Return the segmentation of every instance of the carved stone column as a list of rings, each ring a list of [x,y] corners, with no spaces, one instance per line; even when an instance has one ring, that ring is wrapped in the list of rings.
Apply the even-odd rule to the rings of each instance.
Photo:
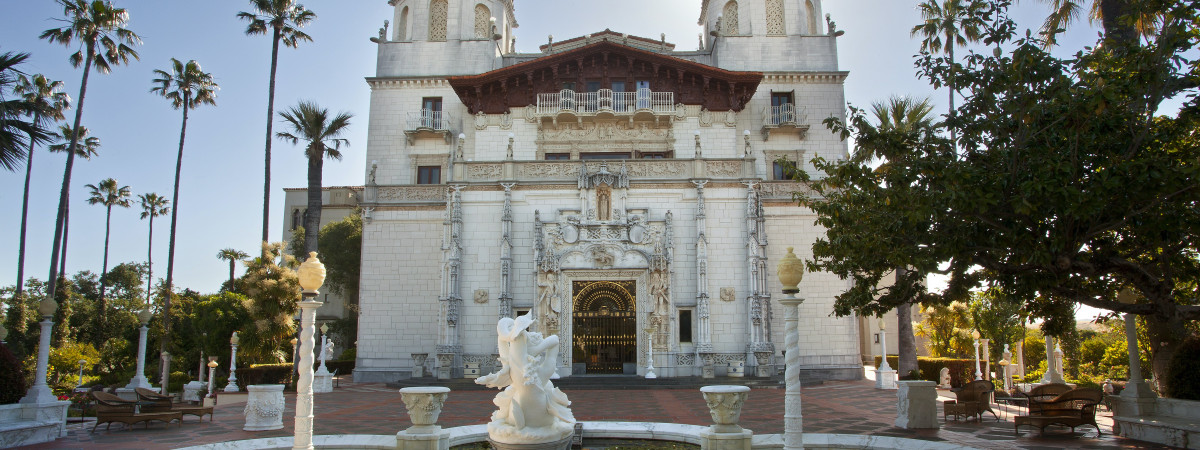
[[[697,192],[696,228],[697,232],[696,253],[697,278],[696,315],[696,351],[700,353],[710,353],[714,350],[711,341],[710,310],[708,289],[707,270],[708,263],[707,250],[706,211],[704,188],[709,180],[693,180],[692,183],[696,186]]]
[[[437,349],[439,361],[438,379],[448,379],[454,375],[454,364],[461,352],[459,321],[462,301],[461,286],[463,257],[462,238],[463,231],[462,192],[464,185],[450,186],[449,199],[447,206],[447,217],[444,223],[445,232],[443,240],[443,251],[445,255],[445,264],[443,272],[443,294],[439,299],[442,304],[441,313],[441,327]],[[449,361],[443,361],[446,354],[450,355]]]
[[[511,286],[512,262],[512,221],[513,217],[511,201],[512,197],[512,188],[516,183],[501,183],[504,190],[504,200],[501,221],[501,229],[502,235],[500,260],[501,282],[499,299],[498,318],[513,317]]]

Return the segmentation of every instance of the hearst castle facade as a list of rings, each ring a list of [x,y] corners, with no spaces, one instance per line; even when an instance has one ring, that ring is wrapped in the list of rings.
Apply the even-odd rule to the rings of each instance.
[[[559,374],[645,374],[650,351],[657,376],[711,376],[774,375],[782,367],[783,317],[775,265],[791,245],[802,259],[821,232],[811,211],[796,206],[791,194],[804,186],[783,179],[777,159],[843,158],[848,146],[820,124],[826,116],[844,117],[844,72],[838,70],[835,29],[822,16],[820,0],[705,0],[699,21],[705,30],[702,50],[680,51],[663,39],[630,36],[607,30],[542,45],[539,53],[515,53],[513,32],[517,24],[512,0],[391,0],[395,14],[378,38],[377,73],[367,79],[371,92],[367,166],[360,204],[364,220],[356,381],[391,381],[412,375],[458,378],[491,372],[495,363],[497,318],[532,313],[537,332],[560,335]],[[847,282],[825,273],[811,273],[801,283],[801,364],[811,378],[859,379],[864,348],[859,318],[831,316],[833,297],[847,288]]]

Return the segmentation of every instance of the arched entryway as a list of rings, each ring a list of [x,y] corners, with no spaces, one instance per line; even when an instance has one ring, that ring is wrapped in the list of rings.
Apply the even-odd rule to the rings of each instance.
[[[572,281],[572,360],[577,364],[585,364],[587,374],[626,374],[626,364],[636,373],[638,335],[636,313],[636,282],[632,280],[620,281]]]

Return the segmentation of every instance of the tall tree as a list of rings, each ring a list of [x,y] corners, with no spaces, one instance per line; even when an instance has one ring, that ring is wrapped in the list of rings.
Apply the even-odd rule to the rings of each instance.
[[[78,50],[68,58],[75,68],[82,66],[82,76],[72,129],[76,131],[72,136],[67,155],[52,244],[48,297],[55,298],[56,280],[59,276],[59,252],[62,247],[72,171],[77,147],[88,80],[92,67],[101,74],[109,73],[113,65],[128,64],[131,59],[138,59],[138,53],[131,47],[141,43],[141,39],[135,32],[124,28],[130,18],[125,8],[117,8],[109,0],[56,0],[63,8],[65,18],[59,20],[66,23],[64,27],[45,30],[39,37],[53,43],[57,42],[69,47],[74,40],[79,42]]]
[[[99,138],[90,136],[90,130],[84,126],[80,126],[78,140],[76,147],[75,156],[89,160],[97,155],[100,144]],[[56,142],[48,147],[51,152],[66,152],[69,147],[74,132],[70,125],[61,124],[58,132],[50,133],[51,142]],[[69,209],[64,212],[62,231],[62,247],[60,253],[60,259],[59,270],[60,274],[66,273],[66,265],[68,250],[69,220]],[[70,197],[68,192],[67,198],[68,202]]]
[[[100,294],[98,302],[99,308],[97,316],[100,325],[99,330],[104,330],[104,321],[107,311],[106,289],[107,285],[106,281],[111,218],[111,211],[114,206],[127,208],[132,205],[131,192],[128,186],[119,186],[117,181],[111,177],[100,181],[98,185],[87,184],[90,194],[87,202],[92,205],[101,204],[106,207],[106,221],[102,271],[100,275]]]
[[[966,45],[970,42],[978,42],[982,36],[983,21],[981,16],[987,5],[983,0],[944,0],[939,4],[938,0],[926,0],[918,5],[924,22],[913,27],[910,36],[920,35],[924,37],[920,47],[922,52],[936,53],[944,50],[948,56],[950,64],[949,75],[947,79],[949,94],[949,116],[952,121],[955,116],[955,96],[957,88],[955,81],[955,47]],[[951,140],[957,142],[956,128],[950,126]]]
[[[246,253],[233,248],[226,248],[219,251],[216,257],[221,260],[227,260],[229,263],[229,279],[228,290],[233,290],[235,278],[235,265],[237,261],[245,260],[249,255]]]
[[[210,74],[202,71],[200,66],[194,59],[184,63],[171,57],[169,72],[159,69],[154,70],[155,78],[150,92],[158,94],[169,100],[173,108],[182,110],[182,118],[175,173],[170,224],[168,254],[168,262],[162,311],[164,320],[164,337],[161,341],[161,351],[166,352],[170,340],[171,326],[170,314],[171,298],[174,294],[173,285],[173,276],[181,171],[188,116],[188,112],[204,104],[215,105],[216,91],[219,87]],[[162,380],[168,380],[169,370],[168,364],[162,364]],[[165,392],[167,383],[163,382]]]
[[[21,97],[26,104],[32,106],[32,123],[41,126],[47,121],[60,121],[65,119],[63,111],[70,107],[70,96],[61,91],[64,83],[47,79],[44,75],[38,74],[29,77],[20,74],[12,91]],[[21,297],[23,293],[24,267],[27,220],[32,169],[37,138],[30,134],[27,158],[20,228],[17,273],[14,298]]]
[[[1090,20],[1100,22],[1110,37],[1119,37],[1126,40],[1139,36],[1152,37],[1164,17],[1160,14],[1156,14],[1151,10],[1142,10],[1133,15],[1132,23],[1128,20],[1120,21],[1116,19],[1134,13],[1127,0],[1092,0],[1088,14]],[[1045,48],[1057,44],[1057,35],[1063,31],[1080,16],[1083,9],[1082,2],[1075,0],[1041,0],[1051,5],[1051,12],[1047,17],[1040,32],[1045,38]]]
[[[323,160],[327,156],[332,159],[340,160],[341,156],[339,149],[342,144],[349,146],[349,140],[339,137],[348,129],[352,115],[343,111],[331,118],[328,110],[308,101],[301,101],[280,115],[292,130],[289,132],[279,132],[277,136],[294,144],[303,141],[307,142],[304,153],[308,159],[308,189],[307,214],[305,218],[305,253],[318,251],[318,242],[322,206],[321,197]]]
[[[139,195],[140,204],[142,211],[140,215],[141,219],[149,219],[148,240],[148,258],[146,267],[147,271],[146,307],[150,307],[153,282],[152,258],[153,254],[153,222],[154,218],[168,213],[172,210],[169,205],[170,201],[152,192]]]
[[[12,99],[6,99],[3,94],[11,89],[18,83],[23,73],[16,67],[30,57],[29,53],[0,53],[0,166],[14,172],[20,160],[25,156],[26,139],[40,140],[43,136],[42,125],[35,120],[25,120],[24,116],[36,114],[39,106],[20,96]]]
[[[274,103],[279,46],[281,43],[290,48],[295,48],[302,41],[312,41],[311,37],[298,29],[316,18],[316,14],[292,0],[249,0],[254,12],[238,12],[238,17],[249,22],[245,31],[247,35],[264,35],[270,30],[272,37],[272,47],[268,96],[265,148],[263,217],[262,224],[262,243],[268,242],[270,205],[271,153],[273,137]]]

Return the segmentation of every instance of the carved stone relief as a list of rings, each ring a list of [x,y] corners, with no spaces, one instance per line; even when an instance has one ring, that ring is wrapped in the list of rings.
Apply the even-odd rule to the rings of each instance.
[[[736,299],[735,290],[733,287],[721,287],[720,290],[720,300],[727,302],[732,302]]]
[[[489,292],[484,289],[477,289],[474,293],[474,299],[475,303],[480,304],[485,304],[488,302]]]

